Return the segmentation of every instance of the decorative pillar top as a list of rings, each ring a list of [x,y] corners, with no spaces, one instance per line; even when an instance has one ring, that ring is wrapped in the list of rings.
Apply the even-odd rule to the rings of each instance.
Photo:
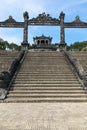
[[[64,19],[65,15],[65,13],[63,13],[63,10],[60,14],[59,18],[62,19],[60,18]]]
[[[65,13],[61,12],[59,17],[60,19],[60,23],[64,23]]]
[[[28,20],[29,18],[28,12],[26,10],[26,13],[25,11],[23,15],[25,20]]]

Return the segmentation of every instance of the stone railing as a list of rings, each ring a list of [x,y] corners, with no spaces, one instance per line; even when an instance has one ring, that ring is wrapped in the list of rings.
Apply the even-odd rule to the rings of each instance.
[[[65,51],[63,52],[65,56],[71,64],[77,73],[79,77],[82,81],[84,85],[85,88],[87,88],[87,72],[85,72],[82,66],[79,61],[80,60],[76,60],[78,59],[72,57],[68,52]]]
[[[17,70],[17,69],[21,63],[22,60],[25,54],[25,53],[26,52],[22,51],[19,56],[19,57],[14,59],[9,69],[9,71],[4,71],[0,72],[0,99],[4,99],[6,97],[8,90],[10,84],[12,79],[13,79],[13,77],[15,74]]]

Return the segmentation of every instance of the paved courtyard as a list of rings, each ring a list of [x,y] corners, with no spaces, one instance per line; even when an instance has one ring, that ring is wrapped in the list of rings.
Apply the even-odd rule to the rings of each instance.
[[[87,130],[87,103],[1,103],[0,106],[0,130]]]

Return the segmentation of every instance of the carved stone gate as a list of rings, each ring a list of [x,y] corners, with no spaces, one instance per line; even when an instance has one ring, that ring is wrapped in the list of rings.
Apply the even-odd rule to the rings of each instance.
[[[48,14],[43,13],[38,15],[38,17],[30,19],[29,18],[28,12],[26,12],[23,14],[24,20],[24,22],[18,22],[10,16],[9,17],[7,20],[0,22],[0,27],[16,28],[21,28],[25,29],[23,31],[23,42],[21,44],[23,50],[27,50],[29,46],[28,41],[28,26],[36,26],[34,25],[41,26],[60,26],[60,41],[59,45],[60,49],[66,49],[65,34],[65,28],[87,28],[87,22],[85,22],[81,21],[79,17],[77,15],[74,21],[72,22],[64,22],[65,15],[62,11],[60,14],[59,19],[55,18],[53,18]]]

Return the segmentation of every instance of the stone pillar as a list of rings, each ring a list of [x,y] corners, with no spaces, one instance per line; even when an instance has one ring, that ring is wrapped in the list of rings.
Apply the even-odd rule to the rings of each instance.
[[[64,25],[64,21],[65,15],[62,11],[60,14],[60,18],[59,16],[60,20],[60,42],[59,46],[60,50],[66,50],[65,35]]]
[[[22,15],[24,16],[24,24],[23,37],[23,41],[21,45],[22,45],[22,50],[28,50],[29,46],[28,41],[28,18],[29,20],[28,12],[26,12]]]

